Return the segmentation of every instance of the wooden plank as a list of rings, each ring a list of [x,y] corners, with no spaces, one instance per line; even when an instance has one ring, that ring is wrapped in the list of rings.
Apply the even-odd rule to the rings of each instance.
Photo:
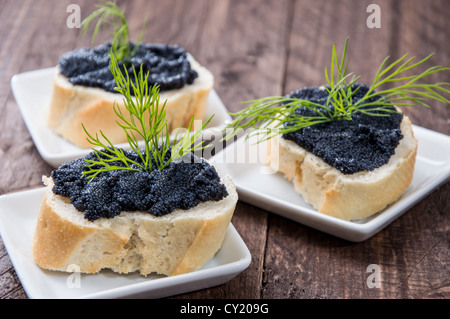
[[[448,216],[450,204],[450,182],[447,183],[432,193],[427,199],[422,201],[412,208],[398,223],[393,225],[394,231],[403,232],[399,240],[406,242],[395,250],[400,259],[398,269],[390,268],[392,281],[399,277],[402,293],[397,292],[397,295],[408,298],[443,298],[448,299],[450,295],[450,281],[448,245],[450,237],[450,222]],[[450,30],[450,5],[449,1],[434,0],[425,2],[421,1],[400,2],[399,7],[398,54],[408,53],[421,59],[434,52],[434,56],[420,69],[424,69],[437,65],[450,66],[450,48],[448,44],[448,30]],[[450,109],[448,105],[430,100],[431,110],[422,107],[403,109],[413,123],[446,134],[450,134]],[[450,82],[450,72],[431,75],[427,81],[434,82]]]
[[[289,46],[289,61],[286,71],[286,84],[284,88],[285,94],[306,86],[317,86],[325,83],[325,66],[330,70],[332,45],[336,44],[338,54],[341,58],[344,42],[349,37],[348,55],[351,59],[349,71],[362,76],[361,82],[371,81],[375,75],[378,67],[385,57],[391,54],[391,38],[395,20],[392,16],[392,1],[377,1],[382,9],[382,29],[369,29],[366,24],[366,20],[369,14],[365,12],[371,1],[361,1],[343,0],[331,2],[323,1],[297,0],[295,4],[295,12]],[[372,45],[376,45],[375,51]]]
[[[437,65],[450,67],[450,50],[448,42],[448,30],[450,30],[450,5],[448,1],[436,0],[424,2],[422,1],[400,2],[398,21],[399,29],[398,46],[399,54],[408,53],[412,56],[416,56],[417,60],[422,59],[432,53],[435,55],[420,69],[422,70]],[[419,107],[404,109],[405,113],[410,117],[413,123],[418,123],[422,126],[445,134],[450,135],[450,110],[449,106],[439,102],[431,101],[432,110],[430,110]],[[448,72],[431,75],[428,81],[433,82],[450,82],[450,74]]]
[[[268,250],[264,269],[263,298],[323,298],[327,299],[364,298],[400,299],[409,298],[449,298],[448,246],[449,234],[448,215],[442,209],[434,209],[427,203],[436,202],[449,206],[448,193],[450,187],[449,183],[433,194],[375,236],[362,243],[351,243],[294,223],[286,219],[271,215],[269,221]],[[367,283],[370,273],[366,271],[371,264],[379,265],[381,288],[369,288]]]

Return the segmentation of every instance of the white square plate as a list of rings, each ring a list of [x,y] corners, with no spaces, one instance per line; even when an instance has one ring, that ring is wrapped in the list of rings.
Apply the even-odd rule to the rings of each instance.
[[[25,123],[36,146],[38,151],[44,160],[53,167],[57,167],[66,162],[84,156],[89,153],[91,149],[80,148],[64,139],[52,131],[46,124],[45,111],[49,104],[53,86],[53,79],[55,68],[48,68],[14,75],[11,80],[11,88]],[[208,136],[208,130],[214,130],[219,129],[223,126],[225,122],[231,119],[224,105],[217,94],[215,90],[212,90],[208,97],[205,119],[209,119],[214,114],[213,118],[206,128],[203,134]],[[125,147],[123,144],[118,147]]]
[[[294,189],[293,185],[279,173],[275,173],[262,163],[266,149],[266,143],[257,144],[254,139],[246,140],[244,136],[211,158],[210,162],[220,169],[225,174],[232,176],[237,188],[240,200],[327,233],[354,242],[364,241],[384,228],[433,190],[450,177],[450,137],[421,127],[413,126],[414,132],[419,144],[415,169],[412,182],[400,199],[382,211],[368,218],[357,221],[346,221],[320,213],[307,203],[303,199]]]
[[[151,275],[144,277],[137,274],[122,275],[106,270],[94,275],[81,275],[78,289],[73,278],[75,274],[43,270],[35,264],[32,257],[31,245],[38,212],[44,192],[44,187],[32,190],[25,191],[0,196],[0,234],[16,272],[29,298],[49,299],[64,298],[141,298],[160,298],[215,286],[225,283],[247,268],[251,261],[250,252],[232,224],[230,224],[221,248],[212,259],[199,270],[193,272],[170,277],[165,276]]]

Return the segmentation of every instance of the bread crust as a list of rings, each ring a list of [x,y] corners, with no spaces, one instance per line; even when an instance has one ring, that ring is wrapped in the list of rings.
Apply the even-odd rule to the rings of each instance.
[[[108,92],[102,89],[71,84],[59,71],[56,66],[53,84],[53,89],[47,113],[47,125],[56,133],[65,139],[82,148],[90,148],[91,144],[86,139],[86,135],[82,127],[81,122],[92,135],[102,130],[114,144],[126,143],[127,139],[121,127],[116,124],[118,119],[113,109],[115,101],[123,114],[128,114],[123,103],[123,100],[119,94]],[[170,132],[180,127],[188,127],[191,120],[203,120],[207,102],[208,95],[214,84],[214,78],[210,71],[199,64],[196,60],[189,56],[190,65],[199,75],[191,85],[186,85],[180,89],[160,92],[161,105],[167,100],[165,108],[168,127]]]
[[[35,233],[33,239],[33,254],[37,263],[43,268],[53,270],[67,269],[71,265],[82,265],[73,257],[79,254],[82,249],[82,244],[88,240],[93,241],[102,238],[101,247],[105,253],[102,258],[96,259],[95,262],[82,262],[83,268],[85,273],[96,273],[101,264],[106,267],[114,265],[114,261],[122,253],[121,248],[127,242],[127,238],[110,230],[105,228],[100,231],[93,227],[86,225],[77,225],[60,216],[49,198],[51,196],[47,190],[43,199],[38,217]]]
[[[223,240],[218,241],[216,237],[221,234],[225,234],[227,228],[230,221],[228,215],[223,215],[213,220],[205,220],[200,227],[198,232],[186,253],[177,266],[173,269],[172,275],[182,274],[196,270],[198,267],[195,265],[202,265],[206,261],[210,259],[210,251],[217,251],[219,250]],[[207,245],[207,249],[205,249],[205,245]]]
[[[102,218],[93,222],[85,220],[82,213],[76,210],[67,198],[54,194],[51,189],[53,184],[52,179],[43,177],[47,187],[40,209],[33,239],[32,251],[35,262],[44,269],[63,271],[72,271],[75,264],[81,273],[93,274],[107,268],[119,273],[129,273],[137,271],[144,275],[155,273],[171,276],[197,270],[213,257],[216,252],[220,249],[233,214],[238,198],[235,186],[229,176],[222,179],[229,195],[219,202],[211,201],[202,203],[186,211],[178,209],[168,215],[156,217],[146,212],[125,212],[111,219]]]
[[[293,182],[295,190],[302,195],[304,199],[320,212],[332,216],[346,220],[359,220],[375,214],[394,202],[401,196],[412,181],[417,151],[418,143],[414,136],[411,123],[408,117],[404,115],[400,126],[403,136],[388,163],[372,171],[365,171],[346,175],[331,166],[318,157],[304,149],[292,141],[286,140],[278,136],[273,137],[268,143],[266,162],[271,168],[282,173],[288,180]]]

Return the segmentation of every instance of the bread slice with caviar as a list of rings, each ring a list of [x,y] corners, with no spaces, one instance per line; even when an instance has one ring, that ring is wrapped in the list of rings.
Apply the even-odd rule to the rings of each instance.
[[[443,67],[432,67],[420,73],[411,75],[411,70],[426,62],[431,56],[417,62],[404,56],[390,64],[387,58],[383,61],[372,84],[366,85],[357,82],[360,78],[348,72],[347,39],[341,59],[337,57],[335,45],[333,47],[331,68],[325,70],[327,85],[303,88],[286,96],[265,97],[251,101],[249,106],[234,114],[235,118],[226,128],[232,130],[228,137],[234,136],[239,131],[251,128],[250,135],[256,134],[268,142],[266,164],[292,182],[295,190],[320,213],[346,220],[358,220],[371,216],[397,201],[412,182],[418,145],[409,119],[399,108],[414,105],[430,107],[426,101],[430,99],[442,103],[450,103],[443,94],[449,93],[448,83],[424,84],[424,78],[437,72],[449,71]]]
[[[288,180],[293,182],[294,188],[299,194],[319,212],[345,220],[357,220],[365,218],[378,212],[397,200],[404,192],[412,181],[414,170],[418,144],[413,132],[411,123],[407,116],[403,116],[400,126],[403,137],[387,163],[370,171],[366,170],[350,174],[346,174],[325,162],[319,157],[301,147],[293,141],[277,136],[268,141],[266,164],[275,170],[283,174]]]
[[[189,272],[199,269],[214,256],[221,246],[234,211],[238,196],[234,185],[230,177],[222,177],[221,182],[226,188],[228,195],[219,201],[205,201],[187,210],[175,209],[172,213],[161,216],[156,216],[146,211],[137,211],[123,212],[113,218],[100,218],[94,221],[87,220],[82,212],[78,211],[70,202],[70,198],[55,194],[52,190],[54,184],[52,178],[44,178],[46,188],[40,209],[35,230],[32,249],[35,262],[44,269],[62,271],[72,271],[75,264],[81,273],[93,274],[107,268],[122,274],[137,272],[143,275],[155,273],[171,276]]]
[[[127,143],[126,136],[121,128],[116,125],[116,116],[113,110],[115,102],[122,112],[126,112],[121,95],[98,86],[94,81],[81,84],[72,84],[69,78],[61,73],[61,64],[55,68],[53,88],[47,113],[47,125],[56,133],[77,146],[88,149],[90,145],[86,140],[85,134],[81,122],[88,131],[102,130],[114,144]],[[196,61],[191,55],[186,55],[186,64],[190,64],[191,72],[197,75],[191,83],[186,83],[179,87],[161,90],[161,100],[166,102],[166,116],[170,133],[178,127],[188,127],[191,119],[203,121],[209,93],[214,85],[214,78],[211,72]],[[88,55],[92,52],[101,50],[101,48],[95,48],[91,50],[80,49],[86,53],[69,52],[72,57],[77,55]],[[64,67],[68,68],[67,64],[77,64],[77,61],[70,62],[63,56]],[[108,45],[102,45],[106,47],[102,54],[108,55]],[[83,73],[73,78],[83,79]],[[181,48],[173,47],[173,49],[180,52]],[[108,63],[104,63],[103,68],[108,68]],[[158,72],[166,73],[166,70],[159,70]],[[91,75],[93,70],[84,74]],[[96,73],[105,72],[105,70],[100,70]],[[143,50],[145,45],[140,45]]]
[[[143,72],[148,75],[148,86],[159,85],[162,101],[166,101],[166,116],[169,133],[180,127],[188,127],[192,119],[203,121],[208,96],[215,83],[212,73],[200,64],[187,52],[177,45],[135,42],[130,40],[129,27],[124,13],[116,2],[109,1],[99,3],[96,10],[81,23],[82,32],[86,33],[94,20],[98,20],[93,31],[92,42],[103,25],[112,26],[111,41],[93,48],[82,48],[71,51],[61,56],[57,65],[53,82],[53,91],[47,111],[47,125],[57,134],[79,147],[89,148],[81,122],[88,131],[103,131],[113,144],[127,143],[127,137],[117,125],[113,106],[117,102],[119,110],[126,113],[121,96],[115,92],[115,81],[109,71],[109,52],[113,52],[120,63],[122,69],[126,69],[130,77],[134,77],[134,68],[138,69],[143,65]]]

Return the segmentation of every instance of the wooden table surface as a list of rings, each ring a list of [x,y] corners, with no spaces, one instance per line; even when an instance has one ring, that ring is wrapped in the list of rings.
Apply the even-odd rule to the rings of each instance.
[[[117,1],[125,11],[129,22],[133,39],[137,38],[146,16],[147,25],[144,41],[178,44],[185,48],[215,75],[215,88],[228,110],[235,111],[243,107],[239,102],[259,97],[285,94],[302,87],[324,84],[324,67],[330,64],[332,43],[341,52],[345,38],[349,36],[350,70],[363,76],[362,82],[371,80],[385,56],[397,58],[405,53],[422,58],[433,52],[435,57],[426,66],[439,65],[450,66],[450,2],[446,0],[405,0],[399,1],[377,0],[364,1],[356,0],[172,0],[156,1]],[[238,203],[232,222],[250,250],[253,260],[248,268],[232,280],[220,286],[180,295],[173,298],[361,298],[450,298],[449,202],[450,182],[446,181],[382,231],[362,243],[352,243],[321,232],[242,202]],[[54,66],[59,56],[69,50],[90,45],[89,37],[79,37],[79,29],[67,27],[67,5],[74,3],[80,6],[82,20],[94,10],[94,1],[0,0],[0,195],[41,186],[41,176],[53,170],[40,156],[23,121],[10,87],[11,76],[18,73]],[[450,114],[448,105],[432,102],[432,110],[417,107],[404,109],[414,124],[450,135]],[[0,239],[0,298],[27,298],[3,244]],[[365,11],[370,3],[379,4],[381,28],[368,28],[366,21],[370,14]],[[367,285],[367,267],[372,264],[379,265],[381,286],[373,289]],[[450,81],[450,72],[431,76],[432,81]],[[106,31],[97,38],[97,45],[109,39]]]

